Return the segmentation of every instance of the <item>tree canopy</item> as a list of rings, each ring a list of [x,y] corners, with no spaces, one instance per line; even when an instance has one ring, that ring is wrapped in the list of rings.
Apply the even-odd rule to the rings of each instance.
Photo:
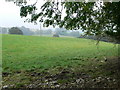
[[[120,6],[120,2],[96,2],[98,1],[94,2],[45,2],[41,7],[41,11],[38,12],[37,9],[36,4],[37,2],[31,5],[23,4],[23,1],[25,2],[26,0],[22,0],[22,4],[21,2],[17,2],[21,7],[20,12],[20,16],[22,17],[26,17],[29,15],[31,15],[31,17],[29,20],[29,22],[34,22],[38,20],[43,23],[44,26],[47,27],[51,25],[56,26],[62,27],[67,29],[70,30],[75,29],[73,30],[81,29],[87,35],[95,35],[103,37],[104,36],[109,36],[113,38],[118,42],[120,42]],[[65,13],[65,15],[62,14]]]
[[[23,33],[20,29],[16,27],[13,27],[9,29],[9,34],[14,34],[23,35]]]

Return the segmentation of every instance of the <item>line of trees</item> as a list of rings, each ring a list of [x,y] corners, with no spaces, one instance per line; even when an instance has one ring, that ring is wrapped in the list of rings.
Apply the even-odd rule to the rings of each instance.
[[[5,28],[6,27],[2,28],[0,26],[0,33],[5,34],[13,34],[28,35],[47,35],[51,36],[55,35],[62,36],[67,36],[78,37],[82,34],[78,31],[73,30],[75,31],[69,31],[63,28],[55,28],[54,30],[50,29],[45,29],[39,30],[35,29],[37,30],[32,30],[23,26],[21,27],[19,27]]]

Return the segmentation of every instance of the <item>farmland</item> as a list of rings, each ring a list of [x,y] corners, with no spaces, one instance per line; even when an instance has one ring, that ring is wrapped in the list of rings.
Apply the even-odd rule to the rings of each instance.
[[[3,80],[3,86],[10,87],[48,87],[52,88],[57,87],[88,87],[101,87],[101,85],[104,87],[116,87],[117,85],[118,84],[114,81],[117,80],[117,75],[118,71],[116,66],[118,53],[118,45],[116,44],[109,43],[100,41],[98,45],[96,45],[96,41],[80,38],[75,38],[59,37],[61,38],[55,37],[33,36],[11,35],[3,35],[2,38],[2,58]],[[102,84],[100,82],[100,84],[96,82],[91,82],[94,80],[98,81],[97,80],[100,76]],[[81,78],[83,79],[85,84],[82,85],[80,81],[80,77]],[[55,81],[56,83],[48,84],[52,82]],[[73,84],[72,83],[72,82],[77,82]],[[67,79],[62,79],[65,77]],[[41,78],[43,80],[38,80]],[[59,75],[64,74],[61,76]],[[68,84],[66,83],[71,82]],[[44,82],[45,85],[43,85]],[[56,77],[59,76],[61,77]],[[110,80],[107,79],[109,78]]]

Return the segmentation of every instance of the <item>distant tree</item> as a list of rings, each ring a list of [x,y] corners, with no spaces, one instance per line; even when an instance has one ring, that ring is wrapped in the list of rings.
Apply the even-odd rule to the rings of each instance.
[[[27,28],[23,26],[18,28],[23,32],[24,35],[34,35],[34,32],[28,28]]]
[[[67,29],[61,28],[56,28],[54,32],[59,35],[64,35],[64,34],[66,30]]]
[[[52,30],[50,29],[48,29],[47,32],[47,34],[51,35],[52,34]]]
[[[70,36],[79,37],[80,36],[79,31],[73,31],[69,33]]]
[[[59,35],[57,34],[53,34],[53,37],[59,37]]]
[[[8,32],[8,28],[2,27],[4,28],[0,27],[0,33],[3,34],[8,34],[7,30]]]
[[[51,35],[52,34],[52,30],[50,29],[44,29],[46,30],[42,30],[42,34],[45,35]]]
[[[23,33],[20,29],[16,27],[13,27],[9,29],[9,34],[14,34],[23,35]]]

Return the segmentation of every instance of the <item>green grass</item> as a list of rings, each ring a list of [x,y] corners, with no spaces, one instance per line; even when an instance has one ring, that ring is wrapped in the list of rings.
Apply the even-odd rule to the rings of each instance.
[[[53,37],[48,37],[40,36],[42,37],[35,36],[31,36],[11,35],[2,35],[2,59],[3,81],[2,85],[6,87],[17,88],[27,88],[32,86],[33,88],[40,87],[46,87],[51,88],[55,87],[55,85],[51,85],[51,83],[56,81],[58,85],[69,88],[70,87],[107,87],[113,87],[115,88],[118,84],[116,83],[119,79],[116,73],[119,73],[117,69],[118,63],[116,58],[118,55],[118,46],[117,44],[115,45],[111,43],[101,42],[100,41],[98,45],[96,45],[96,41],[92,40],[77,38],[73,38],[59,37],[61,38]],[[76,83],[76,79],[78,82],[80,77],[81,78],[86,81],[86,82],[82,84]],[[101,82],[96,79],[100,77],[102,77]],[[110,82],[105,78],[111,78]],[[105,63],[105,58],[107,58],[107,60]],[[116,82],[113,82],[115,78]],[[66,83],[68,83],[68,86],[66,86]],[[90,76],[91,77],[86,77],[86,76]],[[97,83],[100,82],[102,83]],[[50,84],[45,84],[48,83]]]
[[[63,37],[59,38],[51,37],[46,37],[30,36],[12,35],[3,35],[2,38],[2,54],[3,72],[12,72],[16,71],[36,69],[37,70],[45,70],[53,68],[61,67],[65,68],[66,67],[71,67],[75,68],[81,65],[85,65],[89,64],[93,62],[94,63],[92,60],[95,59],[103,60],[104,57],[116,57],[118,52],[117,48],[117,44],[116,46],[111,43],[102,42],[101,41],[97,47],[96,45],[96,41],[92,40],[83,39],[75,38],[67,38]]]

